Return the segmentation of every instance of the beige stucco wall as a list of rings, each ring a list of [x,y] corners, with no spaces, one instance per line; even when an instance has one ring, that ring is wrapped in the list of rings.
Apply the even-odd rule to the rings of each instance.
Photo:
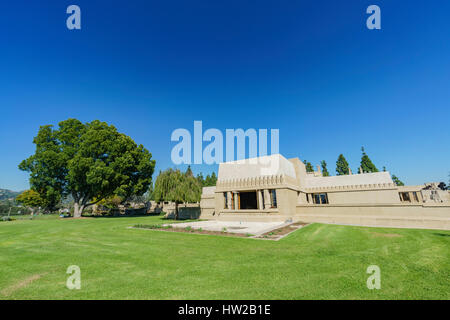
[[[372,190],[356,191],[334,192],[327,192],[329,201],[329,203],[334,204],[385,204],[389,203],[390,204],[400,203],[399,195],[396,189],[389,190]]]
[[[297,212],[294,219],[306,222],[313,222],[360,225],[370,226],[391,227],[422,228],[439,229],[450,229],[450,206],[430,206],[426,206],[421,204],[399,205],[368,205],[356,204],[354,205],[321,205],[297,206]]]
[[[283,189],[276,189],[277,200],[278,208],[280,214],[286,216],[291,216],[295,214],[296,213],[295,209],[297,201],[297,191],[285,188],[281,188]]]

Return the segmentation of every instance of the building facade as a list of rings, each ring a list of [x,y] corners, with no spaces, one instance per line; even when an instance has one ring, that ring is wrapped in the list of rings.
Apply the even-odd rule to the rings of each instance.
[[[296,221],[381,226],[420,228],[450,229],[450,195],[449,191],[439,189],[437,184],[433,183],[420,186],[395,186],[389,172],[363,173],[323,177],[319,167],[315,172],[307,172],[305,166],[298,158],[287,159],[277,154],[257,158],[221,163],[219,167],[217,186],[203,188],[201,203],[201,219],[210,219],[250,221]]]

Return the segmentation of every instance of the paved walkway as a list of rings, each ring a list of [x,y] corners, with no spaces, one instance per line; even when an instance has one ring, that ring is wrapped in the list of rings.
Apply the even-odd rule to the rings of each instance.
[[[278,228],[286,224],[287,223],[281,222],[251,222],[229,221],[219,221],[212,220],[208,221],[203,221],[193,222],[179,223],[169,224],[175,228],[183,228],[190,227],[193,229],[200,229],[210,231],[224,231],[232,233],[240,233],[245,234],[260,235],[262,234]]]

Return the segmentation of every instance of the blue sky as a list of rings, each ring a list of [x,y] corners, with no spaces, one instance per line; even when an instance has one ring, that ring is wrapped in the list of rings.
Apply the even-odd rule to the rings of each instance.
[[[34,152],[32,141],[40,125],[57,123],[72,116],[86,122],[98,119],[114,124],[117,128],[148,148],[157,162],[157,171],[172,166],[170,152],[175,143],[170,141],[171,132],[178,127],[193,130],[193,120],[202,120],[204,128],[217,128],[225,132],[225,128],[278,128],[280,132],[280,152],[287,157],[299,157],[315,164],[324,159],[333,175],[337,156],[343,152],[354,171],[359,165],[362,144],[379,170],[384,166],[407,184],[419,184],[429,181],[448,181],[450,152],[450,58],[450,3],[446,1],[383,1],[379,0],[313,1],[84,1],[34,1],[16,0],[0,5],[0,151],[0,188],[19,190],[28,189],[28,175],[17,168],[18,163]],[[82,14],[82,30],[71,31],[66,28],[66,7],[71,4],[79,4]],[[381,7],[382,30],[366,29],[366,9],[371,3]],[[194,165],[192,171],[209,173],[218,166]]]

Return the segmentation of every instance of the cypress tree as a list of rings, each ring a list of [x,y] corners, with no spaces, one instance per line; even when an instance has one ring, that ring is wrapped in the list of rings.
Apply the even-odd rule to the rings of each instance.
[[[400,186],[404,186],[404,183],[401,181],[399,179],[396,175],[392,175],[392,179],[395,185]]]
[[[188,167],[185,173],[186,176],[188,177],[192,177],[194,176],[190,166],[189,164]]]
[[[314,172],[314,169],[311,163],[306,161],[305,159],[303,162],[304,163],[306,168],[306,172]]]
[[[325,178],[325,176],[329,176],[329,173],[327,169],[327,164],[325,160],[322,160],[321,163],[322,170],[322,174]]]
[[[378,172],[379,171],[365,152],[364,147],[361,148],[362,152],[361,164],[360,162],[360,164],[363,171],[363,173],[376,172]]]
[[[339,175],[348,175],[349,173],[349,165],[343,154],[340,154],[336,162],[336,174]]]

